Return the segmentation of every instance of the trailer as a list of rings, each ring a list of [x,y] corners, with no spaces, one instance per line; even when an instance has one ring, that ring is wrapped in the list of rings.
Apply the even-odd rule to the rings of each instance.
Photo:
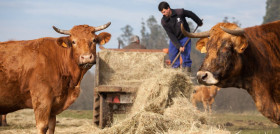
[[[97,127],[103,128],[110,125],[113,121],[113,114],[118,114],[125,113],[130,110],[133,104],[138,88],[145,79],[150,77],[149,74],[150,71],[155,71],[160,68],[166,67],[165,61],[168,57],[162,50],[148,49],[104,49],[97,53],[96,61],[95,76],[95,82],[93,104],[93,122]]]

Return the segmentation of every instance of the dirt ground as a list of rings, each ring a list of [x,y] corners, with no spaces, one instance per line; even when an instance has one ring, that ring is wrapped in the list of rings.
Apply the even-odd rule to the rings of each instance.
[[[271,122],[256,111],[257,112],[239,113],[240,114],[234,113],[216,113],[214,112],[211,116],[211,125],[215,125],[218,127],[231,131],[231,133],[248,134],[260,133],[261,134],[267,133],[268,134],[280,134],[280,128],[275,124]],[[89,110],[87,111],[67,110],[60,114],[57,118],[57,123],[55,133],[58,134],[96,134],[101,130],[92,125],[92,117],[91,113],[93,112]],[[8,114],[7,119],[9,126],[0,127],[0,134],[35,134],[36,132],[35,120],[34,117],[33,110],[29,109],[21,110],[16,112]],[[114,117],[116,122],[122,121],[125,117],[125,115],[115,115]]]
[[[34,134],[37,132],[35,124],[35,117],[32,109],[23,109],[25,110],[20,110],[16,112],[11,113],[7,115],[7,122],[9,126],[0,127],[0,133],[3,134]],[[76,118],[60,117],[58,115],[57,122],[55,133],[58,134],[79,134],[94,133],[94,129],[98,129],[92,125],[92,119],[80,119]]]

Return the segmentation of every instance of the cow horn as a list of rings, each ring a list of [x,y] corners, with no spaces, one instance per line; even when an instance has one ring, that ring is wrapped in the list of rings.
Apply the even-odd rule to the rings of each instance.
[[[181,30],[183,34],[187,37],[194,38],[200,38],[209,37],[210,36],[210,32],[208,31],[197,33],[193,33],[187,32],[184,28],[183,24],[181,24]]]
[[[95,32],[105,29],[109,26],[110,26],[111,22],[107,22],[109,23],[96,27],[95,28]]]
[[[237,28],[233,30],[225,28],[225,27],[220,26],[220,27],[223,31],[233,35],[239,36],[243,35],[245,31],[244,30],[243,28]]]
[[[59,29],[54,26],[53,25],[53,29],[57,32],[61,34],[63,34],[70,35],[70,31],[68,30],[63,30]]]

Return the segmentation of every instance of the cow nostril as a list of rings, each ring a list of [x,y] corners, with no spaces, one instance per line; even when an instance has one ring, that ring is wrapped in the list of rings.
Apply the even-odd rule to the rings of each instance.
[[[201,78],[203,79],[201,80],[205,80],[207,78],[208,74],[206,72]]]
[[[84,59],[84,56],[81,56],[81,59]]]

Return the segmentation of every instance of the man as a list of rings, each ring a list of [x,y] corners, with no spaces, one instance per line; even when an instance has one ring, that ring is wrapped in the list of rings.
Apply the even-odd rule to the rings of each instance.
[[[131,43],[127,46],[122,49],[146,49],[146,47],[140,44],[140,41],[138,36],[136,35],[134,36],[132,36],[130,40],[131,40]]]
[[[202,26],[202,20],[195,14],[191,11],[186,10],[182,9],[171,9],[168,3],[164,1],[159,4],[158,8],[159,10],[163,15],[162,20],[161,18],[161,23],[167,34],[170,39],[169,48],[169,57],[172,63],[176,57],[179,52],[181,52],[181,56],[183,61],[182,66],[182,70],[184,71],[191,72],[191,66],[192,62],[190,58],[191,46],[191,42],[190,40],[186,46],[187,47],[183,47],[185,43],[188,39],[188,37],[184,37],[182,33],[180,27],[182,22],[184,27],[190,33],[190,29],[185,17],[189,17],[190,18],[198,24],[196,25]],[[180,64],[179,57],[175,62],[172,67],[176,68],[180,67]]]

